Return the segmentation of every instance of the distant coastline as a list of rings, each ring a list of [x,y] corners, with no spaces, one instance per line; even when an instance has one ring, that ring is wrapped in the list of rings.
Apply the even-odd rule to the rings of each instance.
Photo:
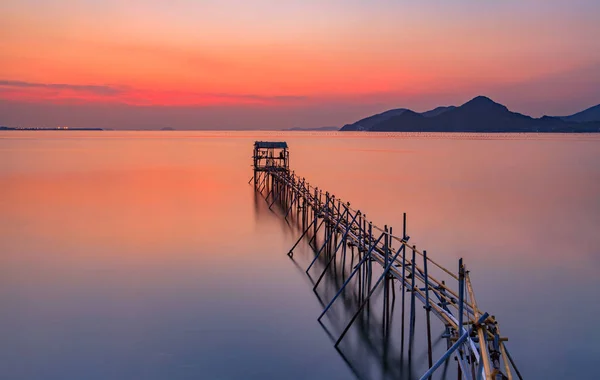
[[[407,108],[396,108],[363,118],[340,128],[335,126],[311,127],[294,127],[282,129],[278,131],[303,132],[398,132],[451,133],[487,133],[491,134],[504,133],[600,133],[600,104],[591,107],[572,115],[564,116],[544,116],[537,118],[511,111],[507,107],[484,96],[478,96],[459,106],[440,106],[425,112],[416,112]],[[64,126],[51,127],[12,127],[0,125],[0,131],[112,131],[112,128],[72,128]],[[166,126],[159,129],[123,129],[121,130],[154,131],[176,131],[174,127]],[[187,131],[205,131],[205,129],[183,129]],[[227,131],[236,129],[215,129],[215,131]]]
[[[105,129],[99,128],[69,128],[65,127],[45,128],[34,128],[32,127],[28,128],[26,127],[22,128],[14,127],[0,126],[0,131],[102,131]]]

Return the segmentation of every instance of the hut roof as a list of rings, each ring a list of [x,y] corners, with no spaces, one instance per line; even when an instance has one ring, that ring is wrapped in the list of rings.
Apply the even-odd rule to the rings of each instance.
[[[264,141],[255,141],[255,146],[259,148],[274,148],[287,149],[288,147],[286,142],[282,142]]]

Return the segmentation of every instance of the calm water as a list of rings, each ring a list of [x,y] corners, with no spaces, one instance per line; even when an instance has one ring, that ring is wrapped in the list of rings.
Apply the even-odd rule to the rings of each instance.
[[[506,136],[232,132],[3,132],[0,137],[0,379],[228,379],[251,378],[337,379],[394,377],[399,373],[382,367],[403,365],[400,357],[382,363],[380,352],[351,337],[336,351],[327,330],[337,337],[340,327],[330,318],[326,330],[315,321],[322,308],[318,297],[331,298],[327,283],[316,296],[304,271],[311,253],[301,244],[292,262],[286,254],[300,232],[268,209],[264,199],[256,198],[250,185],[252,144],[255,139],[287,141],[291,149],[291,167],[314,184],[352,202],[378,224],[401,227],[402,212],[408,212],[408,232],[412,241],[441,263],[455,269],[457,259],[463,256],[471,274],[480,307],[498,317],[508,347],[526,379],[558,379],[597,375],[600,332],[596,324],[600,301],[600,135],[510,135]],[[413,376],[419,375],[427,356],[417,342]],[[418,335],[423,321],[417,318]]]

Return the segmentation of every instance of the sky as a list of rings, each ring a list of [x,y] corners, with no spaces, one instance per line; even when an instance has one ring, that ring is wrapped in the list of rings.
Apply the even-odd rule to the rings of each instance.
[[[121,129],[154,129],[165,127],[180,129],[273,129],[339,126],[390,108],[410,108],[421,112],[440,105],[459,105],[478,95],[485,95],[515,111],[535,116],[571,114],[600,103],[600,0],[409,1],[397,0],[167,0],[62,0],[3,0],[0,4],[0,125],[94,127]]]

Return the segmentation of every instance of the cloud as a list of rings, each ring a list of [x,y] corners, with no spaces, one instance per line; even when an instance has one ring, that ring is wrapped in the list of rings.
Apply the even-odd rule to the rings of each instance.
[[[307,100],[310,98],[308,96],[296,95],[275,95],[271,96],[267,95],[247,94],[239,94],[217,93],[190,93],[199,96],[208,96],[217,98],[221,98],[243,100],[270,101],[294,101]]]
[[[57,83],[41,83],[10,80],[0,80],[0,86],[23,88],[39,88],[61,90],[69,90],[86,92],[101,95],[115,95],[123,92],[125,89],[103,85],[81,85]]]
[[[42,83],[17,80],[6,80],[0,79],[0,98],[8,100],[16,100],[61,103],[85,102],[94,103],[102,102],[127,104],[132,105],[199,106],[225,104],[295,104],[309,101],[309,97],[301,95],[293,95],[206,92],[170,90],[134,88],[126,86],[92,85],[82,84],[52,83]]]

